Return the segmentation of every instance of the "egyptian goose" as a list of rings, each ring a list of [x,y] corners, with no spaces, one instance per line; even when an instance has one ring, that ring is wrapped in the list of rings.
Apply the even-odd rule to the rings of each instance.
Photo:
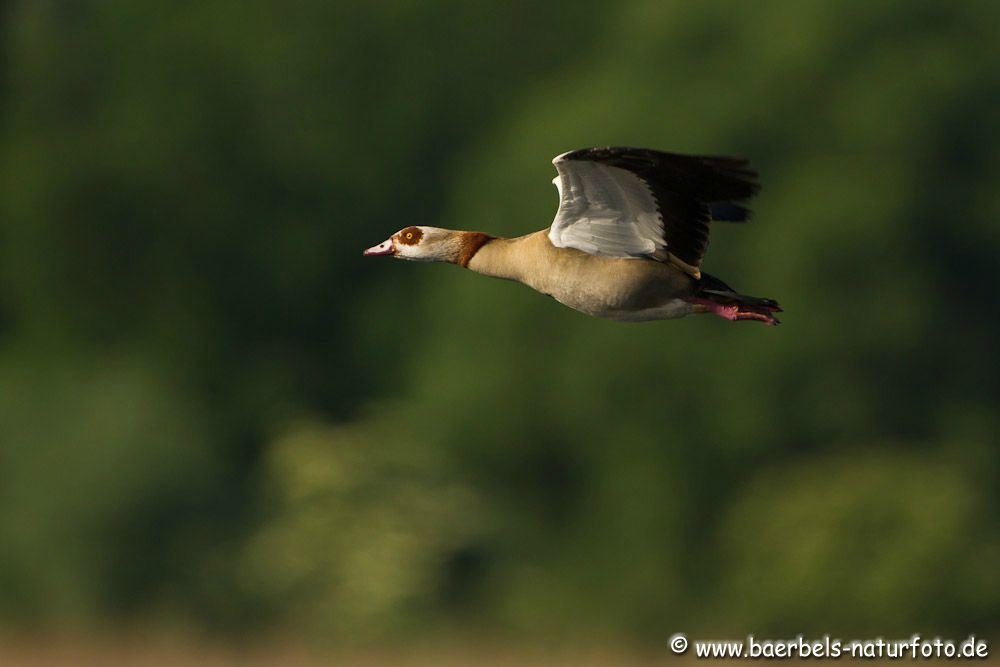
[[[565,153],[552,160],[559,176],[553,180],[560,193],[560,205],[550,228],[514,238],[499,238],[481,232],[457,231],[425,226],[409,226],[362,253],[367,256],[391,256],[407,260],[449,262],[485,275],[518,281],[576,310],[594,316],[623,321],[641,321],[678,318],[691,314],[710,312],[729,320],[757,320],[774,326],[780,322],[772,314],[782,310],[775,300],[741,295],[720,280],[700,271],[712,220],[745,222],[750,214],[744,203],[759,191],[757,176],[745,158],[695,156],[632,148],[610,147],[581,149]]]

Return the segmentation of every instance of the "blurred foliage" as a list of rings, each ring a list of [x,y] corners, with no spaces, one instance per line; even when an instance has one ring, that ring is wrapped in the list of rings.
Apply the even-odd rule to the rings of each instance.
[[[421,442],[378,429],[358,431],[300,426],[275,442],[264,464],[269,474],[263,489],[273,505],[272,513],[249,544],[243,572],[249,587],[268,596],[274,604],[288,606],[285,622],[296,628],[328,636],[374,639],[386,628],[423,629],[417,620],[468,593],[465,579],[475,571],[477,555],[472,545],[483,536],[483,507],[472,488],[447,473],[450,466]]]
[[[658,642],[677,629],[718,633],[987,633],[1000,627],[997,375],[1000,313],[994,306],[1000,175],[1000,10],[994,2],[768,2],[488,3],[163,3],[20,1],[0,7],[0,617],[6,626],[92,625],[108,619],[171,617],[219,632],[278,626],[306,636],[371,641],[440,633],[485,633],[535,640],[602,638]],[[779,298],[787,313],[779,330],[703,318],[630,326],[586,318],[522,287],[465,274],[455,268],[361,259],[360,250],[412,222],[517,235],[546,226],[557,203],[548,158],[572,148],[604,143],[751,156],[765,183],[750,227],[717,225],[705,268],[746,292]]]

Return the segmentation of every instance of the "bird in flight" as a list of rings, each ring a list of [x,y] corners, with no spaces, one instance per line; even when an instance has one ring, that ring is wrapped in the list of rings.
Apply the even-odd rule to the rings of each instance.
[[[552,160],[559,175],[553,180],[559,191],[560,204],[550,227],[515,238],[502,238],[475,231],[458,231],[426,226],[408,226],[381,243],[363,251],[365,256],[391,256],[407,260],[449,262],[485,275],[521,282],[569,307],[593,316],[631,322],[678,318],[697,313],[711,313],[732,321],[751,320],[773,325],[780,323],[773,314],[782,310],[774,299],[743,295],[701,269],[712,221],[746,222],[750,216],[746,202],[760,190],[756,174],[746,158],[686,155],[646,149],[610,147],[581,149],[565,153]]]

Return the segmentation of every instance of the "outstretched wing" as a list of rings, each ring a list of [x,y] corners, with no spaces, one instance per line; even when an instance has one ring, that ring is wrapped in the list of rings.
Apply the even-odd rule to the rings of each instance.
[[[759,191],[756,175],[745,158],[682,155],[645,149],[609,147],[575,150],[556,157],[553,162],[560,176],[554,180],[560,192],[560,205],[549,232],[549,239],[556,247],[571,247],[591,254],[624,257],[644,257],[673,262],[696,277],[700,276],[700,265],[708,245],[711,220],[746,221],[750,211],[742,204]]]

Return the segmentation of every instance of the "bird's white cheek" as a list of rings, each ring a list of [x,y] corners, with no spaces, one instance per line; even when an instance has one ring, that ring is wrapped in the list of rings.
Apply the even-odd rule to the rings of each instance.
[[[433,258],[428,257],[426,252],[422,249],[416,246],[408,245],[401,245],[397,248],[398,252],[397,256],[405,259],[417,261],[428,261]]]

